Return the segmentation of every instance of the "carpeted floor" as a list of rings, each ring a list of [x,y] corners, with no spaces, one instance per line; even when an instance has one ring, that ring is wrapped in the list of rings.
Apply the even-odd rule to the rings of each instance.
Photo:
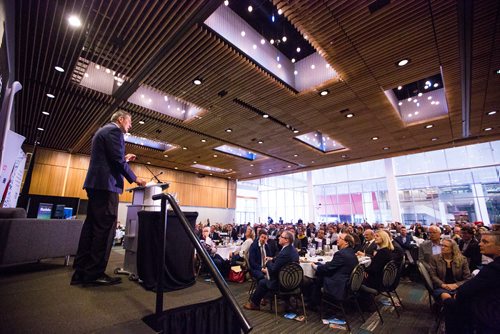
[[[64,259],[53,259],[39,263],[0,269],[0,333],[155,333],[140,320],[145,316],[155,312],[155,293],[145,290],[135,282],[124,279],[123,284],[107,287],[82,287],[69,285],[72,269],[62,265]],[[364,313],[367,320],[363,325],[357,312],[350,312],[348,316],[352,323],[354,333],[396,333],[420,334],[429,333],[433,325],[433,318],[429,311],[427,296],[421,285],[414,283],[402,283],[398,289],[405,308],[401,313],[401,317],[397,318],[392,307],[383,307],[383,325],[376,314]],[[261,311],[244,311],[254,328],[253,333],[345,333],[346,331],[331,329],[321,323],[318,313],[308,311],[308,324],[283,318],[283,305],[279,305],[278,323],[268,306]],[[191,288],[165,294],[164,308],[173,308],[193,302],[201,302],[218,298],[220,294],[215,284],[200,280]],[[249,283],[238,284],[229,282],[229,287],[242,306],[248,298]],[[108,267],[109,273],[123,264],[123,249],[115,248],[112,253]]]

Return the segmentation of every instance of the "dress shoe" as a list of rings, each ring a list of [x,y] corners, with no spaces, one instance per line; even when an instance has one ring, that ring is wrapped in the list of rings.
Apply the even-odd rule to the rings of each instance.
[[[85,280],[85,278],[83,272],[77,271],[75,271],[71,278],[70,285],[76,285],[83,284]]]
[[[91,280],[85,281],[85,284],[90,285],[104,285],[106,286],[118,284],[122,282],[122,279],[119,277],[111,277],[106,274],[104,274],[99,277],[93,280]]]
[[[251,302],[247,302],[243,307],[248,310],[260,310],[260,307],[256,305]]]

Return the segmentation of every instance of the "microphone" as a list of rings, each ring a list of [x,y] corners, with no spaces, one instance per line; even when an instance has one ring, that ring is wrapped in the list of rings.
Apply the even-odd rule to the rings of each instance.
[[[158,176],[163,174],[163,172],[157,173],[159,174],[154,174],[151,170],[147,165],[144,165],[146,168],[153,176],[150,180],[154,179],[158,182],[156,183],[162,183],[162,182],[158,177]]]

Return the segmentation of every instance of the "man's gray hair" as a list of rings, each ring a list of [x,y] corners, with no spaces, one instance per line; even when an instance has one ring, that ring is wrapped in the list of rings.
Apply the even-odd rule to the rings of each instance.
[[[289,242],[291,244],[293,244],[294,240],[294,234],[287,230],[283,231],[282,233],[286,238]]]
[[[131,117],[131,114],[129,112],[121,110],[119,110],[113,114],[111,118],[111,122],[115,122],[121,117]]]

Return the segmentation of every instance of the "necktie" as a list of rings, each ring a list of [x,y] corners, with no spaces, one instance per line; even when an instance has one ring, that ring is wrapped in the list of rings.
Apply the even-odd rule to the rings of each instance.
[[[261,266],[264,267],[265,265],[265,258],[266,254],[265,253],[264,246],[261,246]]]

